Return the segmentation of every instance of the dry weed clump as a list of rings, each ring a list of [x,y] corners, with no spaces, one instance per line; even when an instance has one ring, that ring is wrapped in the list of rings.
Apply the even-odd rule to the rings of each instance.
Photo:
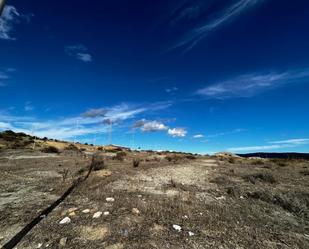
[[[265,173],[260,173],[250,174],[243,177],[243,179],[253,184],[255,184],[259,181],[272,184],[276,183],[276,179],[274,177],[271,173],[263,172]]]
[[[121,152],[117,152],[115,158],[115,159],[120,161],[124,161],[124,160],[127,155],[127,153],[123,151],[119,151]]]
[[[41,149],[41,152],[46,153],[59,153],[59,149],[57,147],[53,146],[49,146],[47,147],[43,147],[45,148]]]
[[[140,161],[139,159],[134,159],[133,162],[133,167],[135,168],[139,167]]]
[[[95,171],[101,170],[106,168],[105,162],[104,159],[104,155],[97,153],[93,155],[91,165],[92,169]]]

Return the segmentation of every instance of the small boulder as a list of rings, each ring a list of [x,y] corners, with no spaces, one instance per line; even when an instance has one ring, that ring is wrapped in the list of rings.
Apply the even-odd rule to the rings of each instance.
[[[114,202],[116,200],[112,197],[107,197],[106,200],[108,202]]]
[[[90,209],[85,209],[81,212],[85,214],[86,214],[90,213]]]
[[[94,213],[93,218],[96,219],[101,217],[103,213],[104,212],[99,212],[101,211]]]
[[[195,234],[193,232],[189,231],[188,233],[190,237],[194,236]]]
[[[67,237],[63,237],[65,238],[61,238],[59,242],[59,244],[61,247],[65,247],[67,242]]]
[[[132,211],[133,214],[138,215],[140,214],[140,212],[137,208],[133,208]]]
[[[180,232],[182,230],[181,226],[177,225],[173,225],[173,227],[176,231]]]
[[[68,217],[66,217],[60,221],[59,224],[69,224],[71,221],[72,220]]]

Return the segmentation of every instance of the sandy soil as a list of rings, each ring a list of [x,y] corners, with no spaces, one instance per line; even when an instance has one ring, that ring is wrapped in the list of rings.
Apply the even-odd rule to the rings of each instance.
[[[309,182],[307,172],[309,168],[309,163],[305,161],[276,161],[203,157],[196,159],[183,159],[173,162],[162,158],[158,159],[148,154],[136,155],[143,160],[137,169],[132,166],[132,158],[137,154],[129,154],[124,161],[114,160],[106,160],[107,169],[93,172],[87,180],[83,183],[58,207],[31,231],[19,244],[17,248],[106,248],[110,249],[129,248],[246,248],[309,248]],[[16,150],[1,154],[0,163],[1,180],[0,187],[0,245],[6,241],[40,211],[61,195],[77,176],[76,172],[90,164],[90,160],[81,154],[61,154],[51,157],[35,153]],[[64,217],[70,217],[71,222],[67,224],[58,224]],[[101,216],[95,219],[93,215],[98,212],[102,212]],[[64,181],[63,172],[67,170],[69,172]]]

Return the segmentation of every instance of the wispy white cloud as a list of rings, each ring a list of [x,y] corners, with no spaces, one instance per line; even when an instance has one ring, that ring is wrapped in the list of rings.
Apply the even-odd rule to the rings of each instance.
[[[79,60],[87,63],[92,61],[93,59],[91,54],[89,53],[88,52],[88,48],[85,46],[81,44],[76,44],[78,45],[66,46],[65,48],[65,52],[70,56],[75,58]]]
[[[298,139],[293,139],[278,141],[273,141],[268,143],[271,145],[265,145],[251,146],[241,147],[229,148],[228,151],[234,152],[253,151],[259,152],[263,151],[281,149],[288,148],[292,148],[300,146],[309,144],[309,139],[307,138],[302,138]]]
[[[309,81],[309,68],[305,68],[303,69],[286,71],[281,73],[276,73],[276,72],[265,74],[247,74],[243,75],[227,80],[219,82],[198,90],[196,94],[209,98],[213,98],[222,99],[236,97],[250,97],[267,90],[273,89],[288,84],[306,81]]]
[[[186,129],[182,128],[174,128],[172,129],[168,129],[168,135],[172,136],[173,137],[185,137],[187,133]]]
[[[235,0],[231,5],[227,7],[223,10],[218,12],[211,15],[211,18],[207,18],[203,24],[196,27],[185,35],[177,44],[173,46],[170,50],[183,47],[187,51],[191,49],[199,42],[207,36],[207,35],[221,26],[233,20],[249,9],[255,7],[256,5],[265,0]],[[189,6],[180,13],[178,17],[175,21],[179,22],[178,21],[184,18],[193,18],[199,15],[200,10],[200,6]]]
[[[8,6],[5,6],[2,14],[0,17],[0,39],[5,40],[15,40],[17,39],[12,36],[12,33],[14,29],[14,25],[23,21],[29,22],[31,18],[33,15],[32,14],[28,14],[24,15],[19,13],[15,7],[11,5],[6,5]]]
[[[211,134],[204,137],[208,138],[213,138],[223,136],[234,134],[239,133],[247,130],[243,129],[239,128],[240,129],[236,129],[229,131],[221,132],[213,134]]]
[[[25,111],[30,112],[28,111],[33,111],[35,109],[34,106],[33,106],[31,101],[28,101],[26,102],[24,107]]]
[[[7,83],[11,78],[12,73],[16,70],[12,68],[7,68],[1,69],[0,67],[0,88],[1,86],[3,87],[7,85]]]
[[[196,134],[198,135],[194,135],[193,138],[197,139],[202,138],[204,138],[204,135],[200,134]]]
[[[170,87],[172,88],[167,88],[165,89],[166,93],[173,94],[174,94],[178,91],[178,87]]]
[[[136,118],[137,116],[147,112],[148,113],[159,108],[164,108],[162,102],[161,102],[140,106],[133,105],[126,103],[104,108],[90,109],[79,116],[68,117],[51,120],[42,120],[29,116],[15,116],[5,112],[0,112],[0,130],[9,129],[19,132],[31,133],[33,129],[36,136],[70,140],[72,137],[84,136],[97,133],[106,133],[108,130],[108,124],[103,120],[109,120],[115,124],[119,125],[120,122]],[[166,104],[165,107],[169,107]]]
[[[291,139],[287,140],[275,141],[269,143],[276,144],[289,144],[296,145],[309,144],[309,138],[299,138],[297,139]]]

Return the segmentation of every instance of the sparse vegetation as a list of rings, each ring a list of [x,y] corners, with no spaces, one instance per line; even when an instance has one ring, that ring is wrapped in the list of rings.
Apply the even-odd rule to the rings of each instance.
[[[42,152],[47,153],[59,153],[60,152],[58,148],[54,146],[50,146],[46,147],[43,147],[45,148],[41,149]]]
[[[133,158],[133,167],[135,168],[139,167],[140,161],[140,160],[135,158],[134,160]]]
[[[117,152],[115,158],[116,160],[123,161],[127,155],[127,153],[123,151],[119,151],[121,152]]]
[[[65,150],[70,151],[77,151],[75,152],[79,151],[79,149],[76,145],[72,144],[69,144],[66,148],[65,146]]]
[[[273,184],[277,182],[271,173],[263,172],[265,173],[260,173],[250,174],[243,177],[245,180],[251,182],[252,184],[256,184],[256,182],[260,181],[262,182],[269,183]]]
[[[92,159],[91,166],[94,171],[102,170],[102,169],[106,168],[104,159],[104,155],[96,153],[96,154],[93,155]]]

